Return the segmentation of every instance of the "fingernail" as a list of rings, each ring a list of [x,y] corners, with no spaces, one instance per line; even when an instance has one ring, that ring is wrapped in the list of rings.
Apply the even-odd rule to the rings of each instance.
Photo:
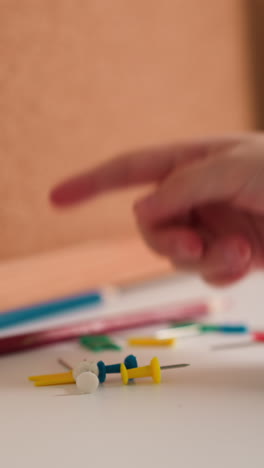
[[[251,258],[251,250],[249,245],[245,242],[241,241],[237,241],[237,242],[223,248],[223,260],[225,265],[228,271],[227,272],[236,274],[245,268],[248,264]]]
[[[193,241],[189,240],[191,241],[179,243],[175,245],[174,250],[175,254],[174,255],[176,261],[183,262],[197,261],[201,258],[203,250],[201,243],[200,243],[196,241]]]

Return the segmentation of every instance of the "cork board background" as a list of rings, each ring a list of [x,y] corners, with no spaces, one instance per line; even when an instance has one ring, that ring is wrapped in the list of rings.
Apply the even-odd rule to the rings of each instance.
[[[252,125],[251,94],[248,68],[244,2],[237,0],[186,0],[140,0],[132,2],[121,0],[0,0],[0,192],[1,196],[0,215],[1,235],[0,258],[5,259],[32,254],[88,241],[113,239],[137,235],[129,206],[134,193],[113,195],[73,211],[59,213],[50,206],[47,198],[50,187],[63,177],[111,157],[121,151],[147,144],[159,143],[186,137],[247,129]]]
[[[254,64],[252,60],[252,20],[248,2],[240,0],[136,0],[132,2],[120,0],[0,0],[0,298],[0,307],[78,289],[97,283],[123,280],[166,270],[169,266],[152,255],[141,245],[131,212],[131,202],[140,192],[132,191],[104,197],[74,210],[59,212],[50,206],[48,196],[50,188],[61,179],[128,149],[185,138],[247,130],[257,127],[256,98],[254,87]],[[107,257],[108,267],[104,269],[102,261]]]

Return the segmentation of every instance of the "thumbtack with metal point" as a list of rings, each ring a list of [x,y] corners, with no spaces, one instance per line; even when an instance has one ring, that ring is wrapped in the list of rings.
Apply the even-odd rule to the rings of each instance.
[[[121,376],[123,383],[127,384],[130,379],[140,378],[147,377],[151,377],[155,383],[160,383],[161,379],[161,370],[173,369],[177,368],[181,368],[189,366],[189,364],[180,364],[164,366],[161,366],[157,357],[154,357],[148,366],[140,367],[132,369],[127,369],[125,365],[121,364],[120,368]]]

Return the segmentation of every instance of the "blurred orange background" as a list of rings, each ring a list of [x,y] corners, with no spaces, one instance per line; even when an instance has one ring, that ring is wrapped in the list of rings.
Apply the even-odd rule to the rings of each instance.
[[[110,1],[106,0],[0,0],[0,192],[1,196],[0,213],[1,234],[0,253],[0,308],[78,290],[98,284],[127,281],[168,270],[168,263],[153,256],[142,244],[137,233],[131,211],[131,202],[140,191],[114,194],[69,211],[59,211],[50,206],[48,196],[50,188],[61,179],[103,161],[124,150],[196,136],[246,131],[256,128],[258,116],[256,105],[255,81],[248,2],[240,0],[163,0]]]

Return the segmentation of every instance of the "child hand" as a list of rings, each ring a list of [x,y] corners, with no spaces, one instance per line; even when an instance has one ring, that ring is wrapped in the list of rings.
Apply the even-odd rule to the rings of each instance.
[[[51,198],[56,205],[65,206],[95,197],[104,192],[141,184],[156,183],[156,187],[148,196],[136,201],[134,209],[140,231],[148,245],[157,253],[167,257],[177,267],[198,273],[209,282],[216,285],[229,284],[243,277],[251,270],[264,267],[264,135],[246,135],[236,137],[212,139],[202,141],[179,143],[169,146],[146,149],[118,157],[74,178],[61,184],[52,191]]]

